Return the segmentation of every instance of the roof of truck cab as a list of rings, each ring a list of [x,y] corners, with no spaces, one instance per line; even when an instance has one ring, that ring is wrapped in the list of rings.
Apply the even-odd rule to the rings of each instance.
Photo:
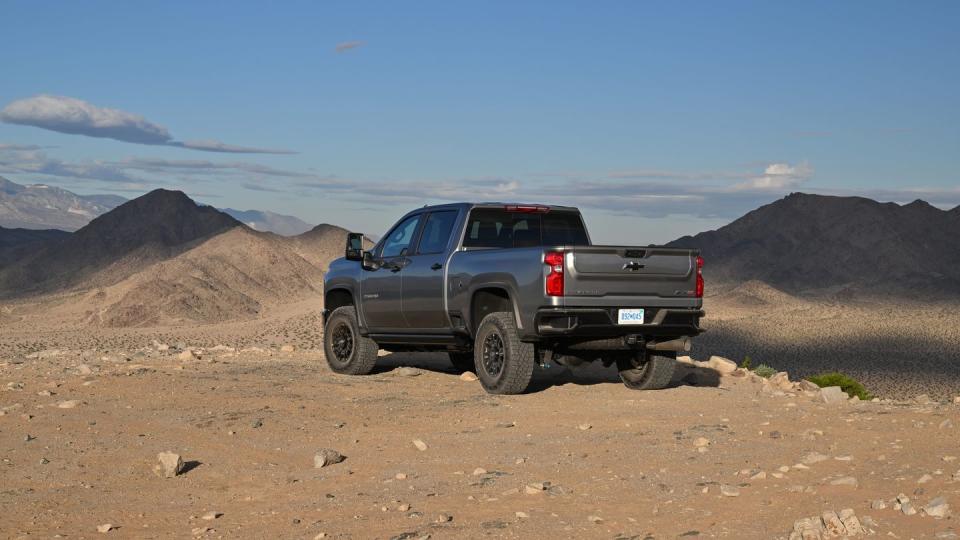
[[[415,209],[420,211],[442,209],[448,208],[453,209],[481,207],[488,207],[525,206],[541,206],[546,207],[552,210],[578,211],[578,207],[555,205],[537,203],[499,202],[458,202],[454,203],[449,203],[434,205],[425,205],[423,208]]]

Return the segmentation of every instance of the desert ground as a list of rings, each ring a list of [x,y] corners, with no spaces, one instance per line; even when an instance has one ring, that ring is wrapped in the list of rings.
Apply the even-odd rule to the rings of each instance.
[[[822,356],[784,347],[792,332],[849,328],[866,308],[794,306],[799,311],[763,316],[748,313],[771,292],[754,288],[706,301],[711,316],[693,358],[707,361],[711,347],[737,361],[741,352],[779,369],[815,371],[830,365],[861,374],[882,401],[825,403],[819,391],[794,383],[778,384],[741,372],[723,376],[705,363],[682,363],[671,389],[653,392],[628,391],[612,369],[550,367],[538,371],[530,394],[493,397],[456,373],[442,354],[384,354],[373,376],[335,376],[325,365],[321,346],[319,298],[309,298],[279,307],[256,319],[211,325],[114,329],[49,322],[27,306],[8,307],[0,344],[0,536],[12,538],[192,538],[710,538],[799,538],[806,518],[839,512],[854,531],[848,508],[866,534],[894,538],[956,538],[960,527],[948,507],[960,505],[960,404],[955,404],[957,370],[948,364],[958,349],[924,348],[954,379],[929,389],[913,371],[913,386],[895,393],[896,376],[867,377],[874,367],[849,361],[875,353],[817,346]],[[165,479],[154,472],[159,452],[177,452],[186,465],[179,475]],[[315,454],[327,448],[346,456],[342,462],[315,468]],[[899,335],[924,341],[936,331],[916,324]],[[756,321],[764,320],[784,333],[764,333]],[[734,343],[729,335],[749,335],[753,341]],[[941,330],[955,321],[944,311]],[[886,323],[874,319],[869,328],[884,329]]]

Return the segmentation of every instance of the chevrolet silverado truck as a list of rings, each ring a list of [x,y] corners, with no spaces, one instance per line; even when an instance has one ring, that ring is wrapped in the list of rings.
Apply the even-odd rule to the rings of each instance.
[[[360,375],[372,372],[380,351],[445,351],[456,370],[475,372],[486,391],[496,394],[517,394],[527,390],[535,368],[553,363],[572,367],[593,360],[616,366],[623,383],[631,389],[661,389],[670,383],[678,351],[690,351],[690,339],[701,332],[703,283],[700,251],[652,246],[594,246],[578,210],[574,207],[493,203],[459,203],[423,207],[407,213],[370,249],[365,250],[361,233],[349,233],[344,256],[331,263],[324,282],[324,346],[326,359],[333,372]]]

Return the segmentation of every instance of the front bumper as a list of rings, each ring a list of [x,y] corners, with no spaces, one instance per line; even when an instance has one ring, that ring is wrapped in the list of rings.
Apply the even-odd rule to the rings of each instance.
[[[647,324],[639,325],[620,325],[616,323],[618,306],[613,308],[546,308],[539,310],[535,316],[534,323],[538,335],[545,338],[565,337],[580,338],[600,338],[638,335],[649,337],[696,336],[704,331],[699,324],[700,319],[706,315],[701,308],[645,308]]]

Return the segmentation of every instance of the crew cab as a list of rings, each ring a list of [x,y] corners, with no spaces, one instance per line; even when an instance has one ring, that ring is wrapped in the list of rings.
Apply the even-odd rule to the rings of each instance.
[[[572,207],[530,204],[458,203],[421,207],[404,215],[371,249],[365,249],[361,233],[349,233],[344,257],[331,263],[324,284],[324,345],[326,358],[333,372],[367,375],[374,367],[379,351],[446,351],[455,369],[474,371],[488,393],[520,394],[529,386],[535,367],[552,363],[571,366],[592,360],[616,366],[625,385],[635,389],[657,389],[667,386],[674,371],[676,352],[690,350],[690,339],[701,332],[703,284],[699,251],[655,246],[593,246],[579,211]]]

